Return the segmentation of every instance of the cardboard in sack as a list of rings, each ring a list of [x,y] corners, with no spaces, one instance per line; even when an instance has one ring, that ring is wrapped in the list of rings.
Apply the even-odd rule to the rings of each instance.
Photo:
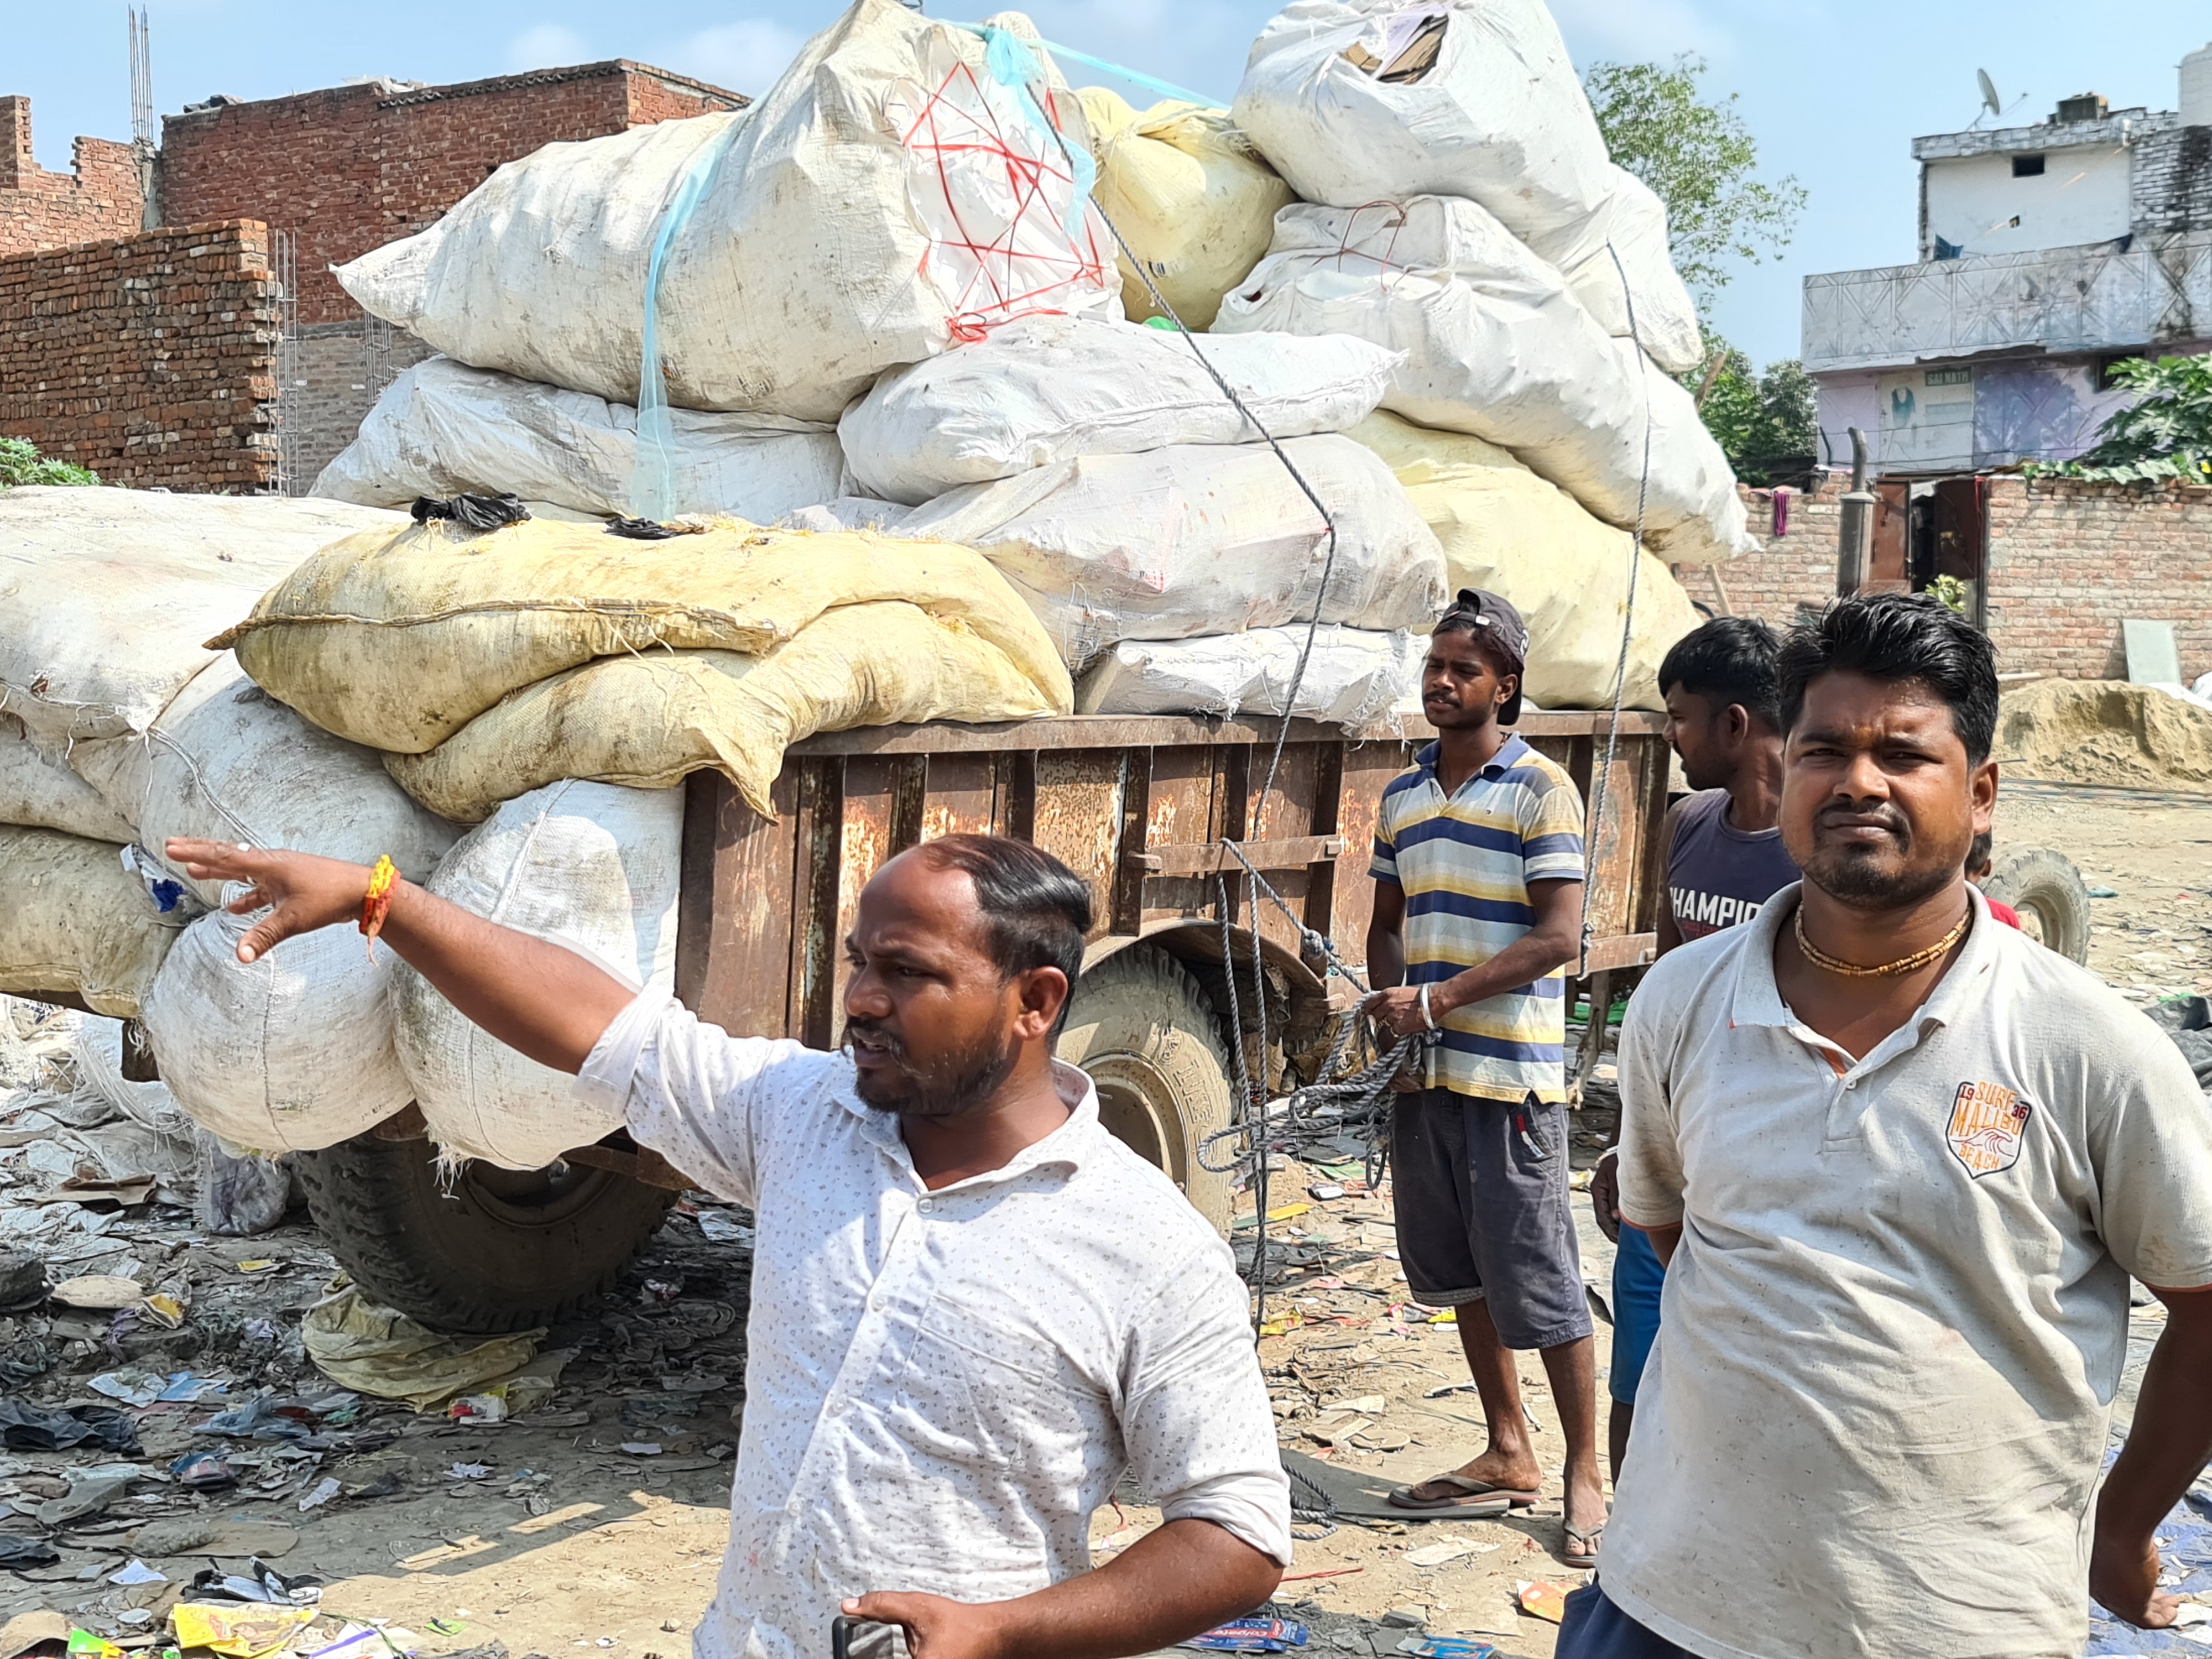
[[[227,652],[191,681],[144,733],[77,744],[72,762],[137,828],[140,842],[159,859],[170,837],[221,839],[265,848],[289,848],[368,865],[386,854],[409,880],[425,880],[459,832],[410,800],[386,774],[375,752],[331,736],[270,697]],[[221,883],[191,883],[210,905],[221,902]]]
[[[1570,497],[1480,438],[1423,428],[1388,414],[1378,414],[1347,435],[1369,446],[1388,464],[1442,544],[1453,591],[1473,586],[1501,593],[1522,612],[1531,633],[1524,690],[1543,708],[1610,708],[1627,608],[1632,536],[1595,519]],[[1663,709],[1656,673],[1668,649],[1703,620],[1666,564],[1646,550],[1638,562],[1623,702],[1629,708]]]
[[[1385,720],[1417,690],[1428,638],[1402,631],[1385,633],[1326,625],[1315,630],[1303,678],[1298,678],[1299,655],[1307,650],[1307,627],[1291,626],[1170,641],[1122,641],[1097,660],[1078,688],[1078,713],[1122,714],[1285,714],[1336,723],[1356,731]],[[1294,683],[1297,688],[1294,707],[1286,708]]]
[[[122,847],[40,828],[0,825],[0,994],[60,994],[76,996],[95,1012],[126,1018],[137,1017],[149,987],[184,924],[183,913],[159,914],[140,879],[122,864]]]
[[[1322,621],[1377,630],[1426,626],[1443,601],[1443,564],[1434,538],[1383,465],[1358,444],[1334,434],[1286,439],[1282,447],[1334,520],[1337,546],[1326,592],[1320,591],[1328,543],[1325,521],[1273,452],[1265,445],[1177,446],[1139,454],[1081,458],[1000,482],[957,489],[907,515],[892,534],[943,538],[977,548],[1027,600],[1071,667],[1079,668],[1111,645],[1127,639],[1177,639],[1283,624],[1312,617],[1318,596]]]
[[[447,817],[480,822],[503,801],[567,777],[647,789],[666,788],[696,770],[720,769],[763,816],[775,816],[769,795],[788,745],[816,732],[943,720],[981,723],[1069,712],[1063,678],[1045,688],[1025,678],[1004,653],[956,624],[941,623],[912,605],[891,602],[842,607],[826,613],[788,642],[757,659],[724,652],[675,652],[604,659],[516,691],[425,755],[389,757],[390,772],[416,799]]]
[[[0,710],[0,824],[45,827],[95,840],[120,843],[136,839],[136,828],[106,803],[64,760],[32,742],[23,720]]]
[[[1267,24],[1253,47],[1231,116],[1304,200],[1346,209],[1431,193],[1473,198],[1540,257],[1557,266],[1612,334],[1628,332],[1623,270],[1644,347],[1671,371],[1687,371],[1703,356],[1694,305],[1671,264],[1663,206],[1639,181],[1613,165],[1556,25],[1542,0],[1297,0]],[[1621,258],[1618,270],[1605,249],[1608,240]]]
[[[213,659],[206,638],[239,617],[261,592],[324,544],[370,527],[399,528],[404,516],[356,505],[274,496],[195,496],[110,488],[22,487],[0,491],[0,705],[23,722],[31,738],[57,754],[75,740],[144,729],[182,685]]]
[[[1084,457],[1142,453],[1178,444],[1230,445],[1342,430],[1373,411],[1389,388],[1397,355],[1346,335],[1312,339],[1285,335],[1191,337],[1139,325],[1068,318],[1036,318],[1008,325],[980,341],[886,375],[841,418],[838,434],[856,479],[876,495],[916,506],[963,484],[989,482]],[[1223,392],[1206,364],[1234,386],[1259,428]]]
[[[510,801],[457,845],[429,883],[430,890],[480,916],[577,951],[635,987],[667,990],[673,986],[684,791],[626,789],[590,781],[562,781]],[[404,969],[393,996],[401,1057],[434,1140],[447,1156],[478,1158],[510,1169],[536,1170],[623,1127],[621,1117],[575,1098],[573,1078],[529,1060],[476,1026],[412,970]]]
[[[594,527],[534,520],[473,535],[438,521],[392,534],[355,538],[324,550],[264,597],[248,621],[222,636],[259,685],[329,732],[388,752],[425,753],[507,694],[594,659],[659,648],[728,650],[757,656],[787,641],[825,611],[847,605],[902,599],[994,645],[1060,703],[1072,695],[1048,638],[1003,577],[967,547],[852,534],[805,534],[738,524],[660,541],[630,541]]]
[[[638,416],[633,406],[435,357],[407,369],[379,398],[353,442],[325,468],[313,487],[318,495],[380,506],[405,507],[418,496],[503,492],[600,517],[632,516]],[[842,475],[842,455],[835,433],[827,427],[774,416],[670,410],[674,514],[728,513],[762,523],[836,495]]]
[[[1503,446],[1606,521],[1628,528],[1642,510],[1648,545],[1674,562],[1707,564],[1756,549],[1726,456],[1703,424],[1690,394],[1626,342],[1610,338],[1563,285],[1558,272],[1524,247],[1478,204],[1461,198],[1426,196],[1356,210],[1297,205],[1279,214],[1273,252],[1223,305],[1216,331],[1351,332],[1407,354],[1382,407],[1425,425],[1468,432]]]
[[[1094,198],[1175,313],[1191,330],[1208,329],[1224,293],[1237,285],[1267,249],[1274,212],[1297,198],[1224,112],[1176,100],[1158,104],[1140,113],[1105,88],[1085,88],[1077,94],[1088,117],[1098,167]],[[1117,248],[1124,310],[1135,321],[1162,314],[1145,282]]]
[[[633,404],[638,401],[647,275],[664,212],[695,166],[710,170],[704,191],[668,246],[655,309],[669,404],[695,410],[746,410],[830,422],[886,367],[917,361],[990,324],[1045,310],[1118,317],[1120,283],[1110,240],[1079,186],[1090,168],[1088,125],[1073,94],[1038,88],[1057,132],[1042,126],[1027,89],[994,78],[993,54],[1018,81],[1028,48],[924,17],[892,0],[860,0],[805,46],[761,100],[744,112],[662,123],[578,143],[555,143],[501,169],[426,230],[339,267],[338,281],[362,307],[463,362]]]
[[[198,1123],[236,1147],[266,1155],[325,1147],[365,1132],[406,1106],[412,1094],[395,1054],[387,993],[398,962],[388,945],[370,944],[352,927],[334,927],[288,939],[249,964],[237,959],[239,940],[267,911],[239,915],[218,908],[186,927],[155,979],[141,1016],[162,1076],[179,1106]]]

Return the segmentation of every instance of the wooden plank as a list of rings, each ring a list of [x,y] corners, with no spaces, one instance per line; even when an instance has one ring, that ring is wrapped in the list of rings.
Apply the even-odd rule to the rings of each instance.
[[[1643,785],[1652,738],[1621,738],[1607,769],[1601,739],[1588,740],[1593,750],[1589,757],[1591,783],[1585,794],[1588,876],[1587,915],[1594,939],[1607,939],[1630,933],[1641,894],[1649,836]],[[1601,776],[1604,785],[1601,805],[1597,786]]]
[[[925,842],[951,834],[988,834],[1000,832],[1003,819],[1001,774],[1006,770],[1006,757],[988,753],[962,753],[927,757],[926,792],[918,839]]]
[[[793,929],[793,954],[787,974],[791,985],[791,1036],[820,1048],[832,1043],[837,1019],[834,1001],[837,964],[842,959],[842,935],[836,931],[842,832],[842,763],[834,758],[800,761],[799,803],[795,813],[794,836],[799,869],[793,890],[801,901],[799,924]]]
[[[978,725],[947,721],[881,726],[816,734],[793,746],[787,752],[796,757],[1057,750],[1073,749],[1165,747],[1176,745],[1272,746],[1279,721],[1271,717],[1074,715],[1042,717],[1024,721]],[[1291,744],[1394,740],[1401,736],[1418,745],[1436,735],[1418,716],[1401,718],[1402,733],[1379,726],[1352,733],[1335,725],[1302,720],[1291,721]],[[1612,719],[1608,710],[1528,711],[1516,729],[1525,738],[1602,734]],[[1619,730],[1623,734],[1663,736],[1664,716],[1643,710],[1622,710]]]
[[[879,867],[899,850],[902,811],[911,791],[912,759],[900,756],[854,757],[845,761],[834,927],[831,936],[831,1006],[841,1022],[845,988],[851,975],[843,945],[854,926],[860,892]],[[919,830],[919,807],[913,813],[915,829]]]
[[[1115,933],[1134,934],[1141,930],[1146,871],[1142,854],[1133,850],[1144,845],[1148,819],[1152,749],[1130,750],[1125,757],[1115,845],[1120,854],[1111,880],[1109,927]]]
[[[1247,865],[1263,872],[1302,871],[1309,865],[1333,859],[1343,849],[1341,837],[1322,836],[1241,843],[1242,861],[1223,842],[1158,843],[1127,856],[1126,864],[1164,876],[1210,875],[1216,872],[1241,873]]]
[[[1160,843],[1218,840],[1219,781],[1223,752],[1218,747],[1182,744],[1151,750],[1146,807],[1141,835],[1134,844],[1139,850]],[[1205,914],[1213,900],[1212,883],[1195,878],[1151,876],[1143,883],[1141,922]]]
[[[1030,840],[1060,860],[1092,887],[1094,909],[1093,937],[1110,932],[1122,829],[1122,796],[1129,754],[1120,749],[1091,749],[1063,752],[1039,752],[1035,758],[1035,805]]]
[[[1248,761],[1251,805],[1248,834],[1255,844],[1307,840],[1311,830],[1318,781],[1321,744],[1293,741],[1285,744],[1278,765],[1271,748],[1255,748]],[[1247,877],[1248,923],[1257,926],[1266,936],[1296,954],[1299,948],[1299,931],[1310,888],[1308,858],[1293,867],[1261,872],[1267,884],[1293,914],[1289,916]],[[1275,775],[1270,788],[1267,775],[1272,765]]]
[[[1588,975],[1647,964],[1656,957],[1656,933],[1623,934],[1595,941],[1579,971]]]
[[[763,818],[719,773],[697,772],[688,781],[678,951],[678,995],[701,1017],[739,1036],[782,1036],[789,1028],[792,935],[796,912],[798,774],[787,769],[773,787],[776,819]]]
[[[1350,963],[1365,963],[1365,934],[1372,912],[1373,884],[1366,874],[1382,795],[1388,784],[1408,765],[1415,748],[1411,743],[1391,740],[1348,744],[1342,754],[1343,780],[1340,789],[1337,831],[1346,845],[1338,866],[1328,933],[1341,957]]]
[[[1310,826],[1316,834],[1326,836],[1335,830],[1340,809],[1346,744],[1338,743],[1317,746]],[[1307,927],[1326,938],[1331,930],[1338,863],[1345,845],[1341,837],[1331,837],[1338,844],[1329,856],[1308,866],[1304,921]],[[1367,849],[1358,848],[1355,854],[1364,859]]]

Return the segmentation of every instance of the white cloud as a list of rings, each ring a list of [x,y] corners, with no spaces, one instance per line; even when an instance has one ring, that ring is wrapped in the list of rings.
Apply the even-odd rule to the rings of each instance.
[[[517,71],[566,66],[594,59],[588,42],[580,32],[564,24],[540,23],[521,32],[507,45],[507,56],[510,68]]]
[[[765,92],[795,56],[806,38],[802,33],[767,19],[750,19],[698,30],[652,60],[659,66],[756,97]]]

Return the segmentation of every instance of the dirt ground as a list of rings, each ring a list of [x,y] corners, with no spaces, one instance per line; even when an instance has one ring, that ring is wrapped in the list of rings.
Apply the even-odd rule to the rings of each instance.
[[[149,1644],[167,1607],[214,1558],[153,1553],[140,1529],[152,1521],[252,1521],[297,1534],[268,1565],[282,1574],[319,1577],[325,1619],[306,1653],[352,1620],[388,1625],[394,1646],[426,1654],[556,1655],[578,1649],[682,1659],[711,1591],[722,1547],[732,1452],[739,1431],[748,1261],[743,1213],[685,1203],[594,1319],[549,1332],[541,1348],[572,1352],[553,1396],[507,1423],[455,1423],[391,1402],[340,1398],[301,1351],[299,1318],[325,1294],[337,1266],[302,1216],[258,1238],[219,1238],[196,1233],[181,1174],[133,1209],[47,1202],[58,1170],[22,1114],[56,1106],[52,1053],[44,1081],[0,1073],[0,1242],[41,1251],[52,1274],[120,1273],[178,1298],[183,1324],[45,1307],[0,1319],[0,1374],[8,1399],[42,1405],[102,1403],[94,1377],[135,1369],[221,1381],[222,1392],[197,1403],[134,1409],[141,1450],[10,1451],[0,1458],[0,1534],[49,1542],[58,1563],[0,1575],[0,1618],[44,1607],[125,1644]],[[1386,1194],[1368,1194],[1349,1171],[1290,1167],[1274,1176],[1268,1322],[1259,1347],[1285,1446],[1349,1477],[1412,1481],[1457,1464],[1480,1450],[1483,1431],[1453,1327],[1407,1304]],[[1581,1583],[1557,1559],[1561,1441],[1541,1368],[1530,1355],[1521,1373],[1548,1476],[1546,1504],[1514,1522],[1342,1520],[1330,1534],[1302,1540],[1279,1602],[1315,1627],[1314,1651],[1391,1655],[1416,1620],[1432,1634],[1481,1633],[1509,1655],[1548,1656],[1553,1627],[1515,1605],[1523,1583]],[[2117,897],[2094,901],[2094,966],[2138,1000],[2212,988],[2212,814],[2201,800],[2008,784],[1999,819],[1998,844],[2056,846]],[[127,1486],[76,1518],[51,1525],[33,1512],[70,1496],[69,1471],[128,1462]],[[295,1415],[261,1438],[224,1438],[196,1427],[268,1389]],[[222,1452],[241,1480],[228,1492],[196,1494],[167,1477],[172,1460],[192,1449]],[[1127,1492],[1093,1523],[1100,1559],[1139,1537],[1158,1516]],[[1611,1124],[1601,1087],[1577,1120],[1572,1161],[1586,1171]],[[1611,1251],[1577,1200],[1587,1276],[1601,1300],[1609,1293]],[[1611,1329],[1601,1319],[1597,1340],[1602,1403]],[[135,1560],[164,1582],[112,1583]],[[1309,1194],[1327,1181],[1348,1188],[1340,1198]],[[2157,1326],[2146,1309],[2137,1363]],[[301,1509],[331,1478],[337,1493]],[[1249,1262],[1250,1220],[1237,1236]]]

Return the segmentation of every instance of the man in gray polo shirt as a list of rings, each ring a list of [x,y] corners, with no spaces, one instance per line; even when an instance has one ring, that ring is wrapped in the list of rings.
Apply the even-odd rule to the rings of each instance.
[[[1931,599],[1845,600],[1790,636],[1780,664],[1787,758],[1780,823],[1804,882],[1776,895],[1753,922],[1688,944],[1656,965],[1634,1000],[1622,1039],[1622,1212],[1668,1262],[1662,1319],[1595,1585],[1571,1598],[1559,1659],[2054,1659],[2081,1650],[2088,1595],[2131,1623],[2170,1625],[2177,1603],[2160,1588],[2154,1529],[2212,1454],[2212,1121],[2186,1064],[2147,1020],[2090,975],[1992,920],[1962,867],[1995,803],[1996,673],[1988,641]],[[2130,1274],[2167,1304],[2125,1447],[2091,1510],[2125,1351]]]

